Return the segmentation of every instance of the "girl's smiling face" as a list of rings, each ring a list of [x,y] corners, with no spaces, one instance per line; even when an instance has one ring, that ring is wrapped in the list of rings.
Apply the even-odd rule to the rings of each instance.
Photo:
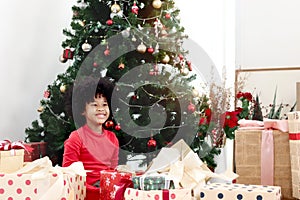
[[[105,97],[102,95],[97,95],[92,102],[86,104],[84,113],[82,114],[85,116],[87,124],[91,129],[97,132],[102,132],[102,124],[104,124],[109,117],[110,115],[110,111],[108,103],[106,97]]]

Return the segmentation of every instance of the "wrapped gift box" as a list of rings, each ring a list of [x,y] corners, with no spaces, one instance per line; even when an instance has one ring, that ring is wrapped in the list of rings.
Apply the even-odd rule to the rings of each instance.
[[[114,170],[102,170],[100,173],[100,199],[110,200],[114,200],[115,199],[115,195],[120,186],[120,183],[124,180],[131,180],[132,182],[132,173],[125,172],[121,172]]]
[[[237,179],[237,183],[246,184],[261,185],[261,156],[262,130],[237,130],[235,134],[235,158],[236,172],[239,176]],[[289,134],[278,130],[273,130],[274,156],[274,168],[273,185],[281,187],[283,197],[286,199],[292,199],[291,169],[289,141]]]
[[[296,106],[297,106],[297,111],[300,111],[300,102],[299,104],[300,100],[300,82],[297,82],[296,85],[296,102],[298,102]]]
[[[136,189],[147,190],[157,190],[170,189],[174,189],[174,185],[172,180],[168,177],[165,175],[145,175],[143,176],[134,176],[132,179],[134,188]]]
[[[31,152],[27,151],[25,151],[24,156],[24,162],[31,162],[35,160],[43,157],[46,156],[47,151],[47,147],[46,142],[30,142],[25,144],[29,146],[33,149]]]
[[[191,190],[189,189],[181,189],[161,190],[155,190],[147,191],[139,190],[131,188],[127,188],[124,194],[125,200],[145,200],[149,199],[154,200],[191,200],[192,198]]]
[[[290,141],[290,149],[291,167],[292,179],[293,197],[300,199],[300,111],[294,111],[296,112],[291,112],[287,114],[288,118],[289,131]]]
[[[0,173],[11,173],[23,167],[24,161],[24,149],[10,149],[12,150],[0,151]]]
[[[204,185],[200,190],[200,196],[201,200],[220,200],[218,199],[227,200],[280,200],[281,198],[281,188],[278,186],[273,186],[251,185],[239,184],[225,183],[210,183],[212,184]]]
[[[42,159],[41,162],[35,163],[29,163],[15,173],[7,174],[0,174],[0,200],[9,199],[16,200],[20,199],[37,200],[60,199],[71,200],[85,200],[86,189],[85,185],[86,175],[79,175],[75,170],[70,168],[52,167],[51,162],[48,162],[49,159],[46,161],[51,164],[43,165],[46,163]],[[81,170],[85,171],[82,164]]]

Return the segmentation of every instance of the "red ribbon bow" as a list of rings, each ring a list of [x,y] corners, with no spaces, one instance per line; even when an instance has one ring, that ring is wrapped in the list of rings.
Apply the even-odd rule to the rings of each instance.
[[[33,148],[21,141],[12,142],[9,140],[4,140],[0,141],[0,150],[4,150],[19,149],[23,149],[29,152],[32,152]]]
[[[133,183],[131,179],[122,178],[118,184],[116,185],[119,187],[115,194],[115,200],[124,200],[124,195],[126,188],[133,188]]]

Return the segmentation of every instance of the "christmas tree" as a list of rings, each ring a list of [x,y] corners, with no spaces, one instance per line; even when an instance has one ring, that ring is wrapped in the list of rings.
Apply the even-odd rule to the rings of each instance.
[[[179,11],[173,0],[155,0],[151,1],[145,0],[121,0],[117,1],[105,0],[80,0],[72,7],[73,15],[70,29],[65,29],[63,32],[67,39],[62,42],[63,53],[59,60],[70,64],[64,73],[58,75],[55,81],[47,87],[39,109],[41,119],[33,121],[31,126],[26,129],[26,142],[43,141],[48,142],[48,155],[56,163],[61,164],[63,149],[63,144],[71,132],[77,128],[75,116],[68,112],[65,102],[66,93],[70,91],[75,80],[91,75],[96,77],[105,76],[110,78],[115,84],[111,106],[113,118],[105,124],[106,128],[113,130],[119,139],[120,147],[123,151],[120,155],[120,162],[125,162],[126,154],[135,153],[155,153],[163,147],[168,146],[182,138],[189,144],[193,144],[193,148],[209,166],[215,167],[213,159],[214,155],[220,153],[205,141],[206,134],[198,134],[199,113],[203,111],[202,98],[191,83],[196,77],[193,72],[191,62],[186,57],[187,51],[182,48],[182,41],[188,37],[184,34],[184,29],[180,24]]]

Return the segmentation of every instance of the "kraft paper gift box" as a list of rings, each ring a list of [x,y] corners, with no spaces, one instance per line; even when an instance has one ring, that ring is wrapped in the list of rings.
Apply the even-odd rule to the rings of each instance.
[[[52,164],[48,157],[44,157],[44,158],[33,161],[35,162],[28,163],[22,168],[14,173],[8,174],[0,174],[0,199],[22,200],[20,199],[29,200],[84,200],[86,192],[85,184],[86,176],[82,162],[77,162],[68,167],[52,167]]]
[[[29,146],[33,149],[32,150],[31,152],[27,151],[25,151],[24,156],[24,162],[31,162],[35,160],[43,157],[46,156],[47,150],[47,143],[45,142],[30,142],[25,144]]]
[[[300,100],[300,82],[297,82],[296,85],[296,102],[298,102],[296,106],[297,106],[297,109],[295,110],[300,111],[300,102],[299,104]]]
[[[191,200],[192,198],[191,190],[189,189],[181,189],[161,190],[155,190],[145,191],[131,188],[127,188],[124,194],[125,200],[171,200]]]
[[[24,161],[24,149],[10,149],[12,150],[0,151],[0,173],[11,173],[18,170],[23,167]]]
[[[280,200],[281,198],[281,188],[278,186],[273,186],[251,185],[239,184],[225,183],[212,183],[202,187],[200,193],[201,200],[220,200],[218,199],[227,200]]]
[[[115,170],[103,170],[101,171],[100,172],[100,200],[115,200],[115,196],[118,190],[121,186],[121,183],[127,181],[125,180],[130,180],[131,183],[132,181],[132,173],[126,172],[122,172]]]
[[[236,173],[240,176],[236,179],[237,183],[244,184],[262,185],[262,176],[261,172],[264,167],[271,167],[272,165],[266,163],[261,161],[262,159],[261,155],[262,149],[262,132],[265,130],[237,130],[235,133],[235,161]],[[273,156],[274,160],[272,169],[274,173],[273,174],[273,185],[282,187],[281,188],[283,199],[293,199],[292,195],[291,170],[289,139],[289,133],[277,130],[269,130],[272,131],[273,141]]]
[[[290,145],[290,149],[291,167],[292,179],[293,197],[300,199],[300,111],[297,111],[293,112],[287,113],[288,118]],[[300,82],[299,85],[300,87]]]

